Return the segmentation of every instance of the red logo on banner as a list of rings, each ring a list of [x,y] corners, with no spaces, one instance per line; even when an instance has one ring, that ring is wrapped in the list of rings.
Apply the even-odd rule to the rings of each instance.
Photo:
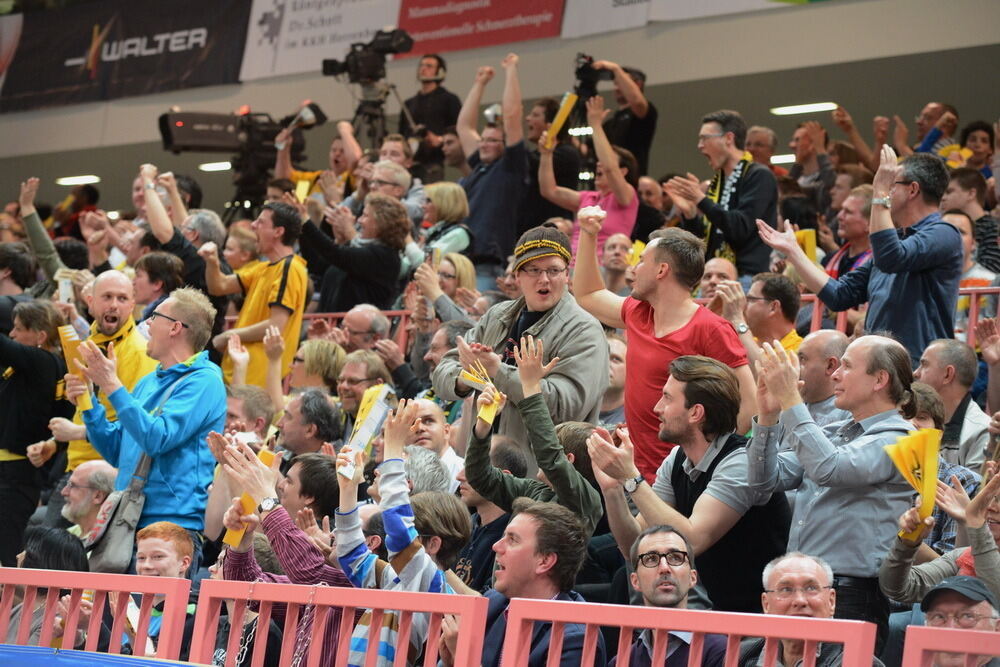
[[[565,0],[401,0],[399,27],[404,29],[413,37],[415,44],[410,53],[396,57],[413,57],[425,53],[454,51],[543,38],[559,37]]]

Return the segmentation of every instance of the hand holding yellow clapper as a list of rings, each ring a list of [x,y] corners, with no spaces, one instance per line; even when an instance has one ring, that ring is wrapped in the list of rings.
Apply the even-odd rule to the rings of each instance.
[[[468,385],[473,387],[480,391],[484,390],[489,386],[493,386],[490,378],[488,372],[481,362],[476,361],[473,367],[461,370],[460,379]],[[502,399],[499,391],[494,391],[494,398],[492,402],[481,407],[478,413],[478,417],[487,423],[492,424],[496,416],[497,409],[500,404]]]
[[[942,431],[935,429],[921,429],[900,438],[896,443],[884,446],[888,455],[902,475],[920,495],[920,502],[918,510],[921,521],[931,515],[934,509],[937,485],[938,461]],[[900,532],[898,537],[911,542],[918,542],[924,530],[922,526],[915,531],[907,533]]]

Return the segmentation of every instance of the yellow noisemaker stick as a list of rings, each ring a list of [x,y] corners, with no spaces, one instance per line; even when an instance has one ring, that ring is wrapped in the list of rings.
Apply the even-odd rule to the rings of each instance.
[[[246,532],[246,528],[244,527],[238,530],[227,529],[223,539],[223,543],[235,548],[239,545]],[[254,498],[247,493],[243,492],[240,499],[244,514],[250,514],[256,511],[258,503]],[[262,446],[257,455],[260,461],[270,468],[275,456],[274,452]]]
[[[556,138],[578,100],[578,96],[571,92],[566,92],[563,97],[559,109],[548,130],[548,135],[546,145],[547,148],[551,148],[555,145]]]
[[[77,360],[83,363],[79,351],[79,347],[82,341],[72,325],[63,325],[58,328],[61,343],[68,372],[82,379],[86,380],[73,361]],[[79,410],[84,411],[93,408],[90,392],[86,392],[77,399],[77,406]]]
[[[896,443],[884,446],[887,453],[902,475],[921,496],[918,511],[921,521],[929,516],[934,510],[937,485],[938,461],[942,431],[935,429],[921,429],[899,439]],[[900,532],[898,537],[911,542],[919,541],[922,533],[922,527],[907,533]]]

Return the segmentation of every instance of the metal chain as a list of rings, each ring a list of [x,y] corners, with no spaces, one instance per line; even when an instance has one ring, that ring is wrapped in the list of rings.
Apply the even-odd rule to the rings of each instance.
[[[244,638],[243,634],[247,625],[245,622],[241,630],[241,645],[236,658],[235,665],[242,665],[245,658],[248,647],[252,642],[259,624],[259,622],[256,617],[250,622],[254,624]],[[250,612],[249,607],[252,601],[253,591],[256,583],[262,579],[258,579],[252,582],[248,590],[246,613]],[[231,627],[230,632],[234,629]]]
[[[308,644],[307,639],[310,632],[315,609],[314,600],[316,589],[320,586],[327,586],[326,582],[320,582],[311,587],[310,595],[298,624],[298,629],[296,634],[295,647],[291,664],[292,667],[298,667],[303,657]]]

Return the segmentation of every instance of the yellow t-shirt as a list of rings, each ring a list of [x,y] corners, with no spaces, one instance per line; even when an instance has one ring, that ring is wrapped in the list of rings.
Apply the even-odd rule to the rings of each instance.
[[[128,322],[113,336],[105,336],[97,330],[96,324],[92,325],[89,339],[105,350],[109,341],[114,343],[117,360],[117,372],[119,379],[130,393],[140,379],[156,369],[158,362],[146,354],[146,340],[137,330],[133,319],[129,318]],[[67,453],[67,470],[71,471],[84,462],[102,458],[86,439],[69,442]],[[98,398],[105,408],[107,419],[112,422],[117,420],[116,412],[105,394],[98,392]],[[81,411],[77,410],[72,421],[76,424],[83,424]]]
[[[322,191],[319,184],[319,178],[323,171],[300,171],[292,169],[290,180],[297,185],[301,181],[308,181],[310,184],[310,188],[306,196],[323,192]],[[346,189],[348,184],[354,185],[350,170],[347,170],[338,177],[338,183]]]
[[[784,350],[788,352],[797,352],[803,340],[794,328],[782,338],[780,342]]]
[[[282,360],[282,377],[287,373],[296,350],[305,306],[308,279],[305,260],[300,256],[292,254],[273,262],[261,262],[253,266],[242,268],[235,273],[246,296],[235,327],[242,328],[269,319],[271,306],[279,306],[289,310],[290,316],[282,332],[285,348]],[[264,387],[266,379],[267,361],[262,342],[246,342],[245,346],[250,356],[246,384]],[[222,367],[227,384],[232,380],[232,361],[227,354],[224,359]]]

